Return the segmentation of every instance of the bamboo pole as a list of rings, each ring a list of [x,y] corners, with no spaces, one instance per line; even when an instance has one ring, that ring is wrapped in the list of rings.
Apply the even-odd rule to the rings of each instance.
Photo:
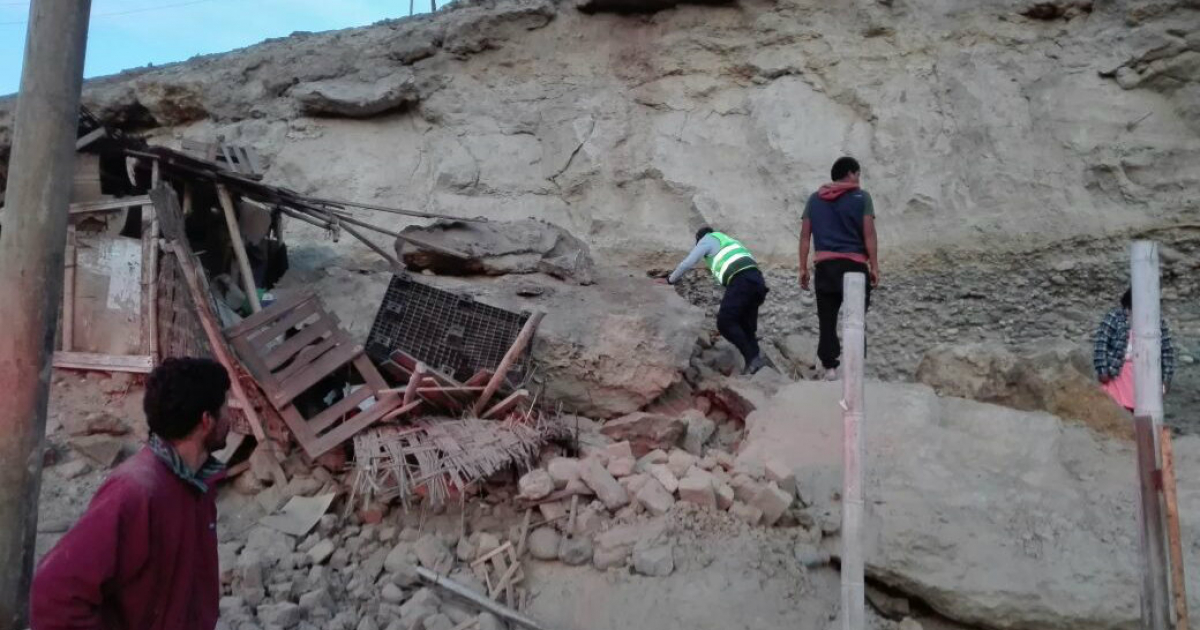
[[[491,399],[504,381],[508,372],[524,350],[531,340],[538,325],[545,315],[544,311],[536,311],[528,319],[513,344],[506,353],[473,409],[473,413],[477,418],[482,413]]]
[[[1162,421],[1161,336],[1159,250],[1157,242],[1139,241],[1133,243],[1131,251],[1131,267],[1133,319],[1132,323],[1135,402],[1135,417],[1148,419],[1150,425],[1146,439],[1138,442],[1138,457],[1140,462],[1148,462],[1152,470],[1159,470],[1159,460],[1157,440]],[[1141,508],[1138,513],[1142,562],[1141,617],[1143,630],[1167,630],[1170,621],[1166,549],[1158,493],[1155,487],[1139,483],[1139,499]]]
[[[1176,621],[1175,630],[1189,630],[1190,625],[1186,589],[1185,569],[1177,498],[1172,439],[1169,428],[1162,426],[1160,436],[1160,444],[1162,456],[1162,479],[1170,557],[1170,562]]]
[[[0,628],[24,628],[34,562],[52,356],[63,291],[65,251],[83,69],[89,21],[90,0],[34,0],[28,4],[28,22],[19,92],[11,126],[11,158],[8,164],[5,219],[0,241],[0,377],[5,402],[0,408],[0,549]]]
[[[866,279],[863,273],[850,273],[844,275],[843,350],[844,369],[843,378],[844,437],[841,584],[842,588],[841,609],[843,630],[866,630],[865,585],[862,532],[864,512],[862,464],[864,460],[863,427],[864,420],[865,294]]]
[[[233,246],[244,288],[251,306],[252,312],[256,313],[262,310],[252,272],[249,263],[234,207],[233,200],[226,187],[222,184],[217,184],[217,191]]]
[[[400,209],[383,206],[336,199],[310,198],[309,201],[333,206],[358,208],[420,218],[427,218],[469,222],[489,222],[484,218],[463,218],[440,214]]]

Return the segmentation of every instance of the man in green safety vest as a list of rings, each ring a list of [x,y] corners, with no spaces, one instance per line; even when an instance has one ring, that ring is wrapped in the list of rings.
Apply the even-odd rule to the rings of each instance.
[[[743,357],[745,366],[742,374],[753,374],[772,364],[761,353],[756,337],[758,314],[769,290],[755,260],[749,250],[739,240],[705,226],[696,233],[696,246],[667,279],[668,284],[674,284],[703,258],[718,283],[726,288],[717,316],[717,323],[720,334],[737,348]]]

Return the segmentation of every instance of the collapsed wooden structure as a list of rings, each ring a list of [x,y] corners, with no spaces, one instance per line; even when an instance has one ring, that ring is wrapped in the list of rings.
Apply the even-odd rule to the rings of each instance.
[[[61,337],[54,364],[60,368],[147,372],[166,357],[205,356],[220,361],[234,378],[231,397],[235,431],[262,446],[278,483],[286,480],[277,458],[294,441],[313,460],[345,444],[368,427],[382,425],[394,432],[401,422],[429,416],[496,419],[513,429],[513,422],[541,426],[542,418],[510,368],[527,365],[528,344],[541,315],[519,317],[520,331],[503,357],[482,364],[465,383],[426,366],[397,340],[383,346],[384,360],[374,361],[311,291],[291,292],[272,303],[267,292],[287,268],[282,226],[284,217],[357,238],[390,263],[398,278],[406,276],[397,257],[369,239],[364,232],[373,232],[456,256],[461,254],[355,218],[353,208],[363,208],[425,218],[444,218],[433,214],[307,196],[260,182],[263,158],[248,148],[222,143],[185,143],[185,151],[148,146],[107,130],[85,112],[80,125],[80,156],[68,241]],[[468,435],[443,429],[425,420],[416,431],[430,435]],[[437,497],[460,480],[427,479]],[[468,446],[453,446],[443,438],[439,446],[452,450],[460,463]],[[527,460],[528,448],[515,450],[507,463]],[[493,399],[502,387],[516,390],[496,403]],[[224,455],[231,456],[245,438],[240,437]],[[500,462],[486,448],[482,460]]]

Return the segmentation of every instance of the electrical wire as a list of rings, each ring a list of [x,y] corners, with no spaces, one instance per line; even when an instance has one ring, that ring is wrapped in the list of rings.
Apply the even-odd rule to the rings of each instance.
[[[162,10],[196,5],[216,1],[214,0],[188,0],[190,1],[163,5],[143,7],[134,9],[104,13],[95,14],[91,16],[93,19],[97,18],[118,16]],[[28,23],[27,19],[18,21],[0,22],[0,26],[5,25],[23,25]],[[8,6],[28,3],[2,3],[3,5]]]

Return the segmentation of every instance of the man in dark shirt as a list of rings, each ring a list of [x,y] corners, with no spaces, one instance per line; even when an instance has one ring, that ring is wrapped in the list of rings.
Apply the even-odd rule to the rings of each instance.
[[[220,591],[216,527],[215,484],[224,474],[224,468],[210,453],[223,447],[229,428],[226,398],[231,383],[224,367],[208,359],[168,359],[148,377],[143,405],[151,433],[148,445],[115,470],[97,492],[84,515],[41,562],[33,580],[30,610],[32,630],[104,629],[109,630],[213,630],[218,619]]]
[[[800,286],[806,290],[810,287],[809,262],[810,246],[815,246],[815,288],[820,331],[818,349],[818,357],[825,371],[825,380],[837,380],[841,349],[837,333],[838,317],[843,298],[843,277],[846,273],[859,272],[869,274],[866,301],[869,308],[871,288],[879,284],[879,272],[874,207],[870,195],[859,186],[861,169],[857,161],[850,157],[842,157],[835,162],[831,170],[832,180],[810,196],[803,214],[799,250]]]

